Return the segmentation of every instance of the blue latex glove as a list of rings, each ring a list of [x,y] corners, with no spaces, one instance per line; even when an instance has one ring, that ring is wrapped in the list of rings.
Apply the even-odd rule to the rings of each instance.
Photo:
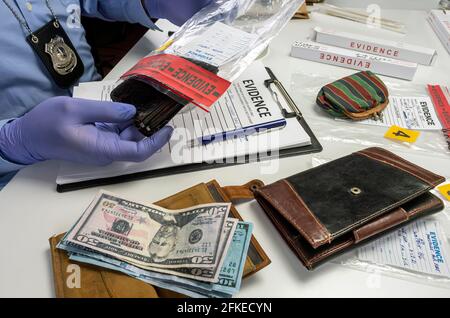
[[[180,26],[183,24],[196,13],[204,7],[212,2],[212,0],[145,0],[144,3],[148,12],[151,17],[156,18],[160,18],[168,20],[176,25]]]
[[[145,160],[162,147],[170,138],[173,128],[165,127],[149,138],[145,138],[132,124],[131,120],[135,114],[136,110],[134,106],[120,103],[95,101],[65,97],[55,97],[47,100],[38,105],[25,115],[6,124],[0,130],[0,153],[5,159],[20,164],[30,164],[49,159],[65,160],[88,164],[105,165],[115,161],[131,161],[136,162]]]

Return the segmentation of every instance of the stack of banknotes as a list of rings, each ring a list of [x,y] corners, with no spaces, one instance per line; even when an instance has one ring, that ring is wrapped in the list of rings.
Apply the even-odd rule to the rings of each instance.
[[[231,297],[239,291],[252,231],[252,224],[228,217],[230,208],[230,203],[209,203],[178,210],[170,210],[147,203],[138,202],[104,191],[100,191],[79,219],[58,244],[58,248],[67,251],[71,260],[122,272],[156,286],[172,290],[191,297]]]

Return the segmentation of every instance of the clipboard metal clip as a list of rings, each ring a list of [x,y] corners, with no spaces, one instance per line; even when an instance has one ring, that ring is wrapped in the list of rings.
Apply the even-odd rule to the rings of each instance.
[[[267,71],[271,78],[266,80],[265,79],[264,84],[268,90],[269,90],[280,109],[284,118],[292,118],[296,117],[302,120],[303,116],[301,112],[298,107],[282,84],[275,76],[271,69],[266,67]],[[285,109],[280,101],[278,91],[279,91],[289,107],[290,111]],[[272,85],[275,85],[276,90],[272,89]]]

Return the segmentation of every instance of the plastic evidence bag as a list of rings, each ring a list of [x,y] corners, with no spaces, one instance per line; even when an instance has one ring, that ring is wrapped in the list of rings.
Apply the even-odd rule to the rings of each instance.
[[[148,136],[160,129],[188,104],[193,104],[207,111],[226,91],[233,80],[237,78],[267,47],[270,42],[288,22],[302,4],[304,0],[215,0],[197,13],[175,32],[161,47],[142,59],[132,68],[122,76],[123,82],[113,91],[111,96],[114,101],[125,102],[135,105],[137,109],[136,124],[142,133]]]

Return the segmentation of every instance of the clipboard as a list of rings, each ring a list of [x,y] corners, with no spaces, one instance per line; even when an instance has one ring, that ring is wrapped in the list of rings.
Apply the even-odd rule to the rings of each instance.
[[[88,188],[132,181],[169,175],[193,172],[203,170],[225,167],[274,159],[313,153],[321,152],[323,148],[304,118],[300,110],[280,81],[276,77],[272,70],[266,66],[269,77],[264,83],[266,87],[271,93],[281,110],[284,118],[296,118],[298,122],[309,136],[311,140],[311,144],[306,146],[302,146],[278,150],[276,154],[267,153],[262,156],[259,154],[245,155],[245,157],[234,158],[234,160],[224,160],[224,162],[214,163],[195,163],[167,168],[145,171],[117,176],[96,179],[63,184],[57,184],[56,190],[60,193]],[[284,99],[290,109],[285,109],[280,101],[280,96]]]

